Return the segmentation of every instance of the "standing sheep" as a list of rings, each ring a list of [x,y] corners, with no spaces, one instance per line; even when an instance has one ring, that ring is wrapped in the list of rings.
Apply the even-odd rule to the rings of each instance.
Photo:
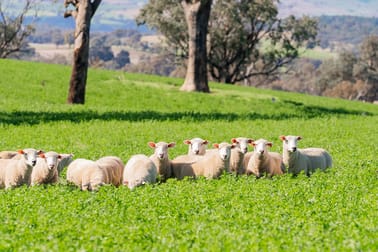
[[[195,158],[189,158],[185,159],[185,157],[181,156],[177,159],[172,160],[172,169],[174,177],[178,179],[182,179],[187,176],[192,177],[204,176],[209,179],[214,178],[218,178],[224,171],[229,172],[230,158],[231,154],[231,150],[234,146],[228,143],[222,143],[212,145],[218,150],[210,152],[203,156],[199,156]]]
[[[184,144],[190,145],[189,146],[188,151],[188,155],[205,155],[206,153],[206,152],[208,141],[200,138],[194,138],[190,140],[184,140]]]
[[[248,163],[246,170],[247,175],[254,174],[258,179],[265,174],[269,175],[271,177],[275,175],[280,175],[285,172],[285,168],[280,154],[275,152],[268,152],[268,147],[272,147],[272,143],[264,139],[260,139],[251,143],[254,147],[254,151]]]
[[[19,153],[16,151],[1,151],[0,154],[0,159],[11,159],[17,155]]]
[[[128,161],[124,169],[123,176],[123,184],[128,186],[129,190],[147,183],[155,183],[157,176],[157,169],[155,165],[151,159],[145,155],[141,154],[137,154],[132,156]]]
[[[176,144],[174,142],[167,144],[169,143],[163,142],[156,143],[152,142],[149,142],[148,145],[152,148],[154,149],[154,154],[150,156],[151,161],[152,160],[156,167],[161,180],[161,181],[165,181],[172,176],[171,165],[171,163],[169,159],[168,150],[169,148],[173,148]]]
[[[118,157],[114,156],[105,156],[107,157],[103,157],[96,161],[97,165],[103,170],[107,173],[108,181],[109,179],[108,183],[118,186],[122,184],[122,180],[124,165],[123,161]]]
[[[26,185],[30,185],[30,180],[33,167],[36,165],[37,160],[37,156],[42,153],[42,151],[38,151],[34,149],[28,148],[30,149],[18,150],[19,157],[16,159],[0,159],[0,188],[4,188],[7,189],[12,188],[26,184]]]
[[[58,182],[58,170],[57,168],[58,164],[58,160],[62,157],[58,153],[50,151],[50,152],[43,153],[38,156],[36,165],[35,165],[31,174],[31,185],[33,186],[39,184],[50,184]]]
[[[283,160],[284,164],[288,167],[288,172],[294,175],[299,174],[302,170],[308,176],[317,169],[325,170],[327,168],[332,167],[332,159],[329,153],[325,150],[321,148],[315,148],[297,149],[297,142],[303,138],[299,136],[285,136],[283,135],[279,137],[283,142]]]
[[[102,169],[99,166],[95,161],[84,159],[76,159],[68,166],[67,171],[66,178],[67,176],[67,181],[71,182],[80,187],[81,190],[86,191],[86,190],[93,191],[97,190],[101,186],[109,183],[109,179],[106,172]]]
[[[238,175],[241,175],[245,173],[246,165],[244,165],[245,154],[248,152],[248,145],[252,143],[253,139],[243,137],[239,137],[237,138],[232,138],[231,141],[235,146],[236,147],[231,150],[230,165],[230,171]]]

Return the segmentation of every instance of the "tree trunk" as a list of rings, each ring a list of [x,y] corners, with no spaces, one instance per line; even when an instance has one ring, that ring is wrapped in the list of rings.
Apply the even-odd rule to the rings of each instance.
[[[206,39],[208,31],[208,24],[211,8],[212,0],[202,1],[204,0],[197,0],[193,1],[181,1],[184,10],[186,22],[188,27],[189,40],[188,47],[188,53],[189,51],[186,77],[183,86],[179,89],[183,91],[188,91],[211,92],[208,85],[207,56],[207,46]]]
[[[73,65],[71,75],[69,91],[67,101],[67,103],[72,104],[85,104],[85,94],[87,77],[88,67],[89,50],[90,32],[90,23],[93,16],[101,0],[96,0],[92,2],[89,0],[66,0],[65,3],[66,7],[70,4],[75,6],[76,10],[72,11],[66,11],[65,17],[72,16],[75,20],[75,39],[74,46]]]

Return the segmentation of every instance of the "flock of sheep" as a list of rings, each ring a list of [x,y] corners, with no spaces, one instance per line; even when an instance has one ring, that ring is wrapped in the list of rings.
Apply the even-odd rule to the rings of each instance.
[[[233,138],[230,143],[213,144],[214,149],[207,149],[208,141],[197,137],[183,142],[189,146],[188,153],[169,160],[168,149],[174,147],[175,143],[158,142],[160,143],[148,142],[149,146],[154,149],[154,154],[149,157],[143,154],[133,155],[125,165],[119,157],[113,156],[107,156],[95,161],[80,158],[73,160],[73,154],[59,154],[55,152],[45,152],[32,149],[24,149],[17,152],[11,151],[0,151],[0,188],[12,188],[23,185],[33,185],[56,183],[62,170],[67,167],[66,180],[78,186],[82,190],[96,190],[104,184],[111,184],[115,186],[125,185],[131,189],[147,183],[154,183],[158,180],[163,182],[170,178],[182,179],[186,177],[194,177],[203,176],[209,179],[217,178],[225,172],[229,172],[239,175],[253,175],[259,178],[264,175],[271,176],[283,174],[287,172],[296,175],[303,171],[308,176],[317,169],[323,170],[332,166],[332,159],[329,153],[321,148],[315,148],[297,149],[297,142],[301,140],[301,136],[279,136],[283,143],[283,153],[270,152],[268,147],[272,147],[272,143],[264,139],[254,140],[245,137]],[[248,153],[248,146],[253,146],[254,150]]]

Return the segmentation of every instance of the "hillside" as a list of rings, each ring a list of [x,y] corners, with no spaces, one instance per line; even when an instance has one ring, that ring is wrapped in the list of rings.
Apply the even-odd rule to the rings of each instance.
[[[0,216],[3,224],[0,228],[0,251],[376,251],[378,247],[377,233],[378,219],[378,159],[378,145],[374,142],[378,133],[378,107],[372,104],[268,90],[210,83],[211,94],[179,92],[182,79],[95,69],[89,71],[85,105],[72,105],[65,104],[71,67],[66,66],[0,59],[0,150],[14,150],[30,147],[47,151],[54,150],[60,153],[74,153],[74,158],[85,158],[94,160],[107,155],[117,155],[126,163],[132,155],[140,153],[151,155],[153,150],[147,145],[148,141],[176,142],[176,146],[168,153],[171,159],[187,152],[188,148],[182,140],[199,137],[209,140],[210,144],[230,141],[232,137],[246,136],[255,139],[263,138],[273,142],[270,151],[283,152],[279,135],[301,135],[300,147],[319,147],[327,149],[333,157],[333,167],[324,172],[316,170],[310,178],[302,174],[296,177],[287,174],[270,178],[263,178],[225,173],[218,179],[208,180],[203,178],[178,180],[171,178],[165,183],[148,184],[131,191],[125,186],[104,185],[98,192],[85,192],[66,181],[66,168],[56,185],[24,186],[10,190],[0,189]]]

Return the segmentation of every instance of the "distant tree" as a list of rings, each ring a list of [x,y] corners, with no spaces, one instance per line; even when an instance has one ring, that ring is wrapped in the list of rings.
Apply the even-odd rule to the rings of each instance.
[[[128,64],[130,64],[130,56],[128,51],[122,50],[116,55],[116,57],[114,59],[116,66],[117,69],[119,69],[123,67]]]
[[[8,1],[0,0],[0,58],[6,58],[10,55],[17,52],[26,47],[26,41],[27,37],[33,33],[35,29],[33,23],[26,24],[25,19],[28,14],[35,9],[37,0],[27,0],[23,1],[22,8],[16,13],[11,13],[7,12],[6,5]],[[37,13],[34,13],[34,17],[36,17]]]
[[[85,104],[85,93],[89,60],[89,51],[90,29],[91,20],[102,0],[65,0],[64,4],[66,8],[72,5],[75,9],[67,9],[64,15],[65,18],[72,16],[75,21],[75,40],[74,47],[73,64],[70,82],[70,86],[67,101],[70,104]]]
[[[208,42],[209,54],[208,58],[210,74],[214,80],[229,83],[235,83],[255,76],[276,74],[279,69],[289,63],[299,55],[299,47],[310,47],[316,45],[317,24],[316,20],[308,17],[297,19],[292,16],[283,20],[278,17],[277,0],[217,0],[212,7],[209,25]],[[143,9],[137,19],[139,23],[144,22],[150,26],[157,29],[166,37],[170,47],[175,48],[177,54],[182,55],[184,59],[189,55],[188,48],[188,41],[192,41],[184,32],[184,14],[175,1],[169,0],[151,1]]]
[[[210,15],[212,0],[150,0],[148,4],[142,9],[137,19],[139,24],[146,23],[151,27],[156,28],[166,36],[171,43],[177,47],[184,48],[187,58],[187,71],[184,83],[180,90],[189,91],[209,92],[207,72],[207,45],[208,23]]]

